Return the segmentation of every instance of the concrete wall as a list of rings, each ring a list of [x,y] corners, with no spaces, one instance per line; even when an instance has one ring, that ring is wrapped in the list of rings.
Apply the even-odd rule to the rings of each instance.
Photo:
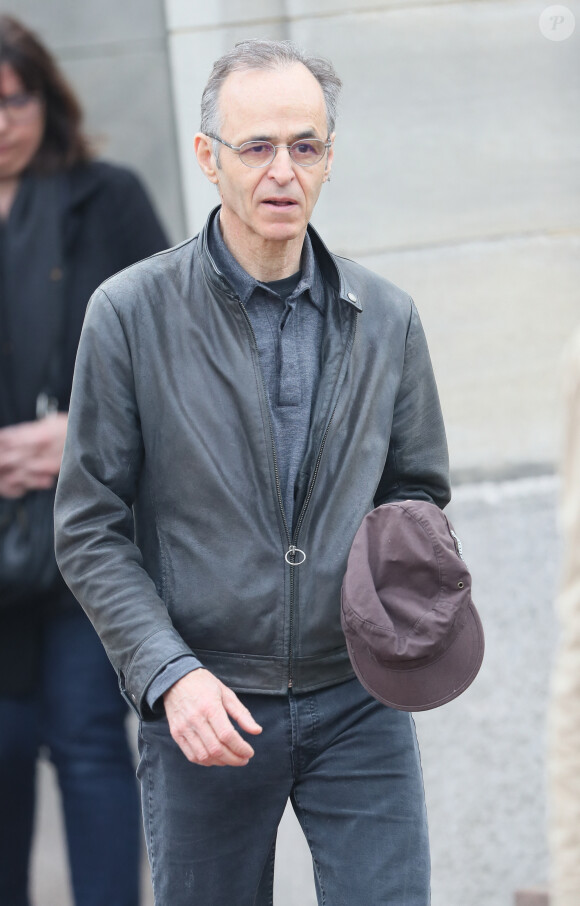
[[[172,93],[169,71],[163,0],[101,0],[97,3],[71,0],[8,0],[1,3],[2,11],[16,16],[35,29],[56,55],[80,97],[86,116],[87,132],[95,137],[102,156],[133,167],[145,181],[172,242],[184,239],[185,226],[180,177],[177,156]]]

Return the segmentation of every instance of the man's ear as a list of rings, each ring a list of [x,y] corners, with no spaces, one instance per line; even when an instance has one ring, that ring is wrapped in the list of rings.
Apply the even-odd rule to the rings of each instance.
[[[324,175],[324,181],[330,181],[330,175],[332,167],[334,156],[334,148],[332,145],[328,150],[326,159]],[[329,140],[334,143],[336,133],[334,132],[330,135]]]
[[[210,182],[217,184],[218,182],[217,166],[213,152],[213,140],[202,133],[197,133],[194,138],[194,150],[200,167]]]

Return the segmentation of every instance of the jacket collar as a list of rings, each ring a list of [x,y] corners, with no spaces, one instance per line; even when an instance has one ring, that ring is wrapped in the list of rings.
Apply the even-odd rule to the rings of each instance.
[[[309,224],[307,228],[317,262],[322,274],[324,281],[329,283],[337,292],[341,300],[353,307],[359,312],[363,311],[361,302],[354,288],[349,285],[335,258],[328,249],[315,229]],[[208,244],[208,236],[211,225],[221,206],[217,206],[210,213],[206,222],[199,235],[202,262],[207,280],[229,297],[235,297],[232,287],[225,277],[220,271],[210,252]]]

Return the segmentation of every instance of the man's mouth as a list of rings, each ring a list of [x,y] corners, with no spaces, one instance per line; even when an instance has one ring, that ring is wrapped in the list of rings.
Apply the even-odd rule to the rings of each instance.
[[[269,199],[265,199],[263,203],[278,208],[289,208],[296,205],[298,203],[292,199],[280,198],[282,199],[273,198]]]

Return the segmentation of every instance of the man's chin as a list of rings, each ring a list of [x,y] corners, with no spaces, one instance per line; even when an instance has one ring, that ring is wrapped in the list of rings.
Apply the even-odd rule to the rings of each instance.
[[[286,219],[281,219],[271,221],[261,224],[261,228],[259,231],[263,238],[267,240],[278,241],[291,241],[303,235],[307,224],[303,222],[290,222]]]

